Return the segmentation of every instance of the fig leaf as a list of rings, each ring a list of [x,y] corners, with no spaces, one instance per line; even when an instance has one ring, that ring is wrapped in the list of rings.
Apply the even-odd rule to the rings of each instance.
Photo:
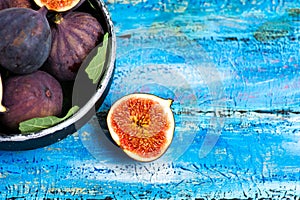
[[[93,4],[90,0],[88,0],[88,2],[92,9],[97,10]]]
[[[85,70],[85,71],[88,75],[88,77],[92,80],[93,84],[96,84],[100,78],[101,75],[103,70],[104,64],[106,59],[106,55],[108,40],[108,33],[106,33],[103,38],[103,42],[94,49],[92,51],[89,55],[93,55],[94,51],[97,50],[97,51],[96,55],[92,57]],[[87,56],[87,60],[89,60],[91,56]]]
[[[74,113],[78,111],[79,107],[77,106],[73,106],[64,117],[60,118],[59,118],[55,116],[50,116],[38,118],[35,118],[24,121],[19,124],[19,129],[21,132],[22,133],[26,133],[40,131],[40,130],[48,128],[61,122],[73,115]]]

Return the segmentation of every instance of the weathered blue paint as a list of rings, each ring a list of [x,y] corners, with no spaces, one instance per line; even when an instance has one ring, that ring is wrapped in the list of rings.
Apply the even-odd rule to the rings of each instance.
[[[116,70],[111,89],[99,112],[98,118],[94,117],[77,133],[51,146],[30,151],[18,152],[0,152],[0,198],[44,198],[153,199],[181,199],[202,198],[206,199],[237,198],[300,198],[300,164],[299,65],[300,52],[299,47],[299,1],[232,1],[196,1],[154,0],[142,1],[108,0],[106,2],[114,22],[118,38]],[[148,92],[167,98],[174,98],[173,108],[176,124],[174,140],[167,152],[163,157],[151,163],[139,163],[130,159],[106,137],[105,122],[105,114],[113,102],[122,96],[134,92]]]

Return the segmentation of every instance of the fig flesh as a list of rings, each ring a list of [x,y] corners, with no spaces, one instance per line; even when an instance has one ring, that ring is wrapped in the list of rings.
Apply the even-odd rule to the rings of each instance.
[[[0,114],[2,112],[6,112],[7,111],[6,106],[5,108],[2,104],[3,90],[3,86],[1,76],[0,74]]]
[[[98,21],[91,15],[87,13],[79,12],[69,12],[65,15],[57,14],[53,24],[51,25],[52,37],[52,45],[50,54],[43,68],[59,80],[63,81],[68,80],[75,80],[78,70],[82,62],[89,52],[94,48],[101,37],[104,33],[102,27]]]
[[[50,10],[58,12],[62,12],[67,11],[79,6],[83,1],[84,0],[34,0],[34,1],[38,6],[43,7],[43,6],[47,7],[48,10]]]
[[[46,18],[47,9],[43,7],[37,11],[29,8],[9,8],[0,11],[0,39],[1,37],[0,46],[0,65],[10,71],[17,74],[24,74],[31,73],[39,69],[46,60],[49,55],[51,46],[51,32],[49,24]]]
[[[2,123],[12,130],[16,130],[20,122],[33,118],[40,117],[52,116],[56,116],[60,115],[62,108],[62,104],[63,98],[62,89],[60,83],[53,77],[47,73],[42,71],[38,71],[33,73],[25,75],[20,75],[8,78],[4,83],[3,105],[5,105],[9,110],[0,116]]]
[[[163,99],[157,96],[146,94],[131,94],[123,97],[114,103],[108,113],[107,120],[108,128],[112,138],[119,147],[130,157],[136,160],[144,162],[152,161],[163,155],[169,146],[172,140],[174,131],[174,117],[170,106],[173,100],[167,99]]]

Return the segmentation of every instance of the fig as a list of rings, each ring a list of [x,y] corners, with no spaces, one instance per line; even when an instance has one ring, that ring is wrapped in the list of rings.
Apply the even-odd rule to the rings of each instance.
[[[34,0],[34,1],[38,6],[43,7],[43,6],[47,7],[48,10],[50,10],[58,12],[62,12],[70,10],[75,8],[79,6],[85,0]]]
[[[0,113],[5,112],[7,111],[6,106],[5,108],[2,104],[3,90],[3,86],[1,76],[0,74]]]
[[[75,80],[76,75],[82,62],[89,52],[94,48],[101,37],[104,33],[102,27],[98,21],[91,15],[87,13],[80,12],[76,12],[72,11],[64,15],[60,14],[57,14],[51,26],[52,36],[52,44],[51,51],[49,57],[44,65],[44,69],[47,71],[59,80],[63,81],[68,80]]]
[[[39,69],[46,60],[49,55],[51,46],[51,30],[48,22],[46,18],[47,9],[43,7],[37,11],[29,8],[9,8],[0,11],[0,39],[1,37],[0,46],[0,65],[10,71],[17,74],[26,74],[31,73]]]
[[[14,1],[10,0],[0,0],[0,10],[8,8],[15,7],[30,8],[31,6],[30,0],[12,0]]]
[[[167,99],[163,99],[157,96],[149,94],[137,93],[139,94],[130,94],[119,99],[112,105],[108,113],[107,120],[108,129],[112,139],[128,156],[136,160],[144,162],[149,162],[158,158],[164,154],[169,146],[172,140],[174,132],[174,118],[172,110],[170,108],[173,100]]]
[[[33,118],[40,117],[53,116],[57,116],[61,114],[63,97],[62,90],[60,83],[53,77],[49,74],[43,71],[38,70],[38,71],[25,75],[18,75],[8,78],[4,83],[3,104],[7,107],[8,111],[4,113],[0,116],[2,123],[12,130],[16,130],[20,122]]]

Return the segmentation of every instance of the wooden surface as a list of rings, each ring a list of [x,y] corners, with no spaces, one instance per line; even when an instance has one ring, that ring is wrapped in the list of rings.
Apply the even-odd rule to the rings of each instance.
[[[185,199],[202,198],[206,199],[255,198],[288,198],[295,199],[300,197],[300,115],[299,102],[300,92],[299,59],[300,55],[299,44],[299,13],[300,1],[244,1],[154,0],[107,0],[106,4],[114,22],[117,35],[117,54],[116,69],[110,91],[98,113],[82,129],[58,143],[40,149],[18,152],[0,151],[0,197],[15,199],[69,198],[98,199]],[[172,109],[174,113],[176,125],[174,139],[166,154],[156,161],[149,163],[141,163],[131,160],[106,137],[105,115],[112,103],[122,96],[134,92],[146,92],[173,99]]]

